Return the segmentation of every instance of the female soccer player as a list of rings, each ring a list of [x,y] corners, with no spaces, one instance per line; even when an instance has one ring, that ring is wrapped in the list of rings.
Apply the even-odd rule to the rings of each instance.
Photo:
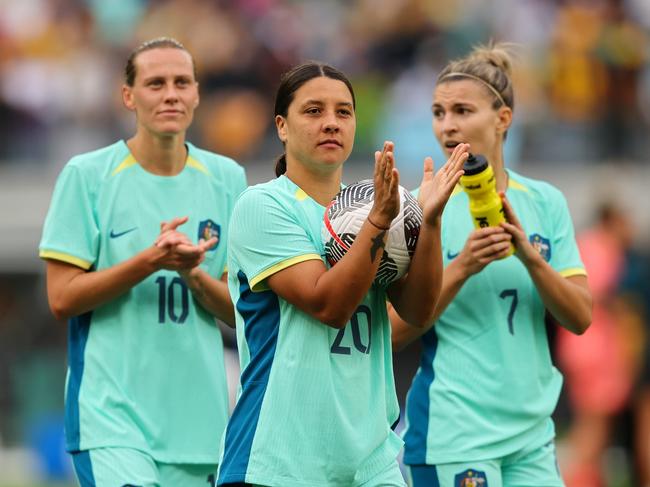
[[[66,394],[66,442],[81,486],[163,485],[202,486],[216,475],[220,440],[227,420],[228,404],[222,339],[213,317],[232,324],[235,318],[225,279],[227,229],[235,199],[247,185],[243,169],[231,159],[199,149],[184,139],[199,100],[193,60],[188,51],[174,39],[158,38],[136,48],[128,59],[122,92],[124,105],[135,114],[137,129],[131,138],[71,159],[59,176],[44,228],[39,255],[47,261],[47,289],[50,306],[56,318],[69,318],[69,365]]]
[[[555,460],[554,426],[550,416],[555,407],[563,378],[551,363],[544,318],[548,312],[560,325],[577,334],[583,333],[591,322],[591,298],[584,269],[577,249],[571,220],[564,196],[550,184],[530,179],[504,168],[503,145],[513,114],[513,89],[510,74],[511,61],[505,45],[476,48],[469,56],[449,63],[439,75],[433,97],[433,130],[443,150],[451,154],[459,143],[470,143],[472,152],[484,155],[493,167],[497,188],[501,193],[507,222],[498,227],[474,229],[468,207],[468,197],[460,188],[451,196],[443,217],[442,247],[445,267],[440,298],[432,322],[425,328],[412,327],[399,308],[392,312],[393,344],[397,350],[421,335],[423,350],[421,363],[408,395],[404,461],[409,465],[414,486],[541,486],[550,487],[563,485]],[[516,254],[506,258],[511,242],[515,244]]]
[[[431,160],[426,163],[422,195],[424,220],[409,274],[385,290],[372,285],[382,255],[388,229],[399,208],[398,173],[394,166],[393,144],[388,142],[375,154],[374,205],[348,253],[330,270],[325,265],[321,229],[325,207],[341,188],[342,168],[352,149],[356,122],[353,89],[346,77],[331,66],[311,62],[297,66],[283,76],[276,96],[275,117],[277,132],[285,150],[276,167],[278,178],[245,191],[235,207],[229,243],[229,286],[235,307],[241,367],[241,394],[225,433],[218,485],[246,483],[268,486],[404,486],[396,458],[403,444],[391,428],[399,417],[393,378],[389,324],[386,309],[386,297],[414,323],[428,323],[438,296],[442,267],[439,241],[441,213],[467,157],[467,145],[458,145],[447,164],[434,175]]]

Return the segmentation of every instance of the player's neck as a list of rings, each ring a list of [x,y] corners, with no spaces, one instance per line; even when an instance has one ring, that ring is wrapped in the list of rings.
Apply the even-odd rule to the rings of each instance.
[[[287,170],[285,175],[304,191],[310,197],[323,206],[327,206],[335,195],[339,192],[341,183],[341,168],[331,171],[322,171],[314,172],[309,170],[304,166],[300,164],[288,164]]]
[[[135,136],[128,140],[127,144],[132,154],[141,167],[147,171],[157,175],[168,176],[173,176],[181,172],[185,165],[187,157],[187,149],[183,137],[174,136],[164,137],[157,137],[139,132]]]
[[[495,176],[496,182],[496,189],[498,192],[502,191],[506,191],[508,184],[508,175],[505,169],[504,162],[501,150],[500,150],[495,154],[491,154],[489,160],[491,165]]]

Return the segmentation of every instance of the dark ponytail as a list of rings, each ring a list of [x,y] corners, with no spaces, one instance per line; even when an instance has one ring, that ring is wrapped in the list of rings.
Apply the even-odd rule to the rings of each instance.
[[[278,177],[285,173],[287,169],[286,158],[286,154],[283,154],[277,158],[275,167],[275,171],[276,177]]]

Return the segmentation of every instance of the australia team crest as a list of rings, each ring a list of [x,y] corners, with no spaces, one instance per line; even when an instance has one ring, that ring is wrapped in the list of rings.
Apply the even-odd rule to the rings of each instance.
[[[208,240],[214,237],[217,239],[217,243],[209,251],[215,251],[219,245],[221,237],[221,226],[210,219],[206,220],[200,221],[199,225],[198,234],[198,239]]]
[[[529,240],[532,245],[547,262],[549,262],[551,257],[551,245],[549,239],[543,237],[536,233],[529,236]]]
[[[488,487],[488,484],[486,476],[484,472],[472,469],[468,469],[455,475],[455,479],[454,484],[455,487]]]

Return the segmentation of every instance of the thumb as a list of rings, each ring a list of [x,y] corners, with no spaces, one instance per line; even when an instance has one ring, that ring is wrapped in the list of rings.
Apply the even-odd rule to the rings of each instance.
[[[426,175],[427,174],[431,174],[432,175],[434,171],[434,164],[433,159],[429,156],[424,159],[423,169],[423,173]]]
[[[426,157],[424,160],[423,166],[423,170],[422,183],[432,180],[434,175],[434,166],[433,159],[430,157]]]

